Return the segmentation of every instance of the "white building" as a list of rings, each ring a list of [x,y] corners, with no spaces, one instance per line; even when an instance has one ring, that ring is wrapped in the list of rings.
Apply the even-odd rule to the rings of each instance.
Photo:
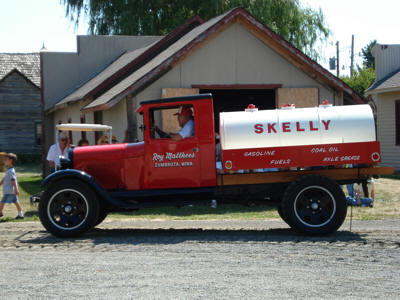
[[[372,52],[375,59],[376,73],[376,81],[364,94],[372,99],[376,105],[377,117],[377,135],[378,139],[381,143],[382,159],[381,165],[386,166],[393,166],[398,171],[400,171],[400,45],[382,45],[378,44],[373,47]]]

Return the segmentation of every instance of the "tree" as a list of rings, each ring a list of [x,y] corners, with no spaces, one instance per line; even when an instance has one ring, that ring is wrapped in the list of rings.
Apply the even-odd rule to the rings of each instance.
[[[180,0],[63,0],[67,16],[77,23],[82,12],[89,16],[89,33],[107,35],[111,34],[120,35],[165,35],[191,17],[198,15],[207,20],[235,7],[242,7],[281,36],[305,53],[316,59],[320,58],[315,48],[318,42],[327,40],[330,32],[325,22],[325,18],[321,10],[315,11],[310,8],[304,8],[300,5],[299,0]]]
[[[352,77],[341,77],[342,80],[360,95],[363,95],[365,91],[375,80],[375,73],[374,69],[370,68],[365,68],[361,69],[358,69],[360,70],[354,72]]]
[[[375,60],[373,56],[371,51],[373,46],[375,46],[377,42],[376,40],[372,40],[363,48],[361,50],[361,55],[363,58],[363,67],[366,68],[371,68],[375,70]]]

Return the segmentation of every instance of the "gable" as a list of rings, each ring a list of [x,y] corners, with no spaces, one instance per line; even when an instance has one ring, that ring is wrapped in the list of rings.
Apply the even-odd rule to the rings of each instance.
[[[250,32],[241,23],[234,23],[206,42],[195,50],[171,70],[138,94],[138,101],[160,97],[160,91],[164,88],[175,87],[186,88],[206,86],[225,85],[259,86],[269,86],[273,89],[279,87],[292,88],[292,92],[298,88],[304,91],[304,87],[310,90],[317,90],[316,98],[322,99],[328,99],[330,103],[337,103],[334,91],[320,83],[293,64]]]
[[[26,76],[18,70],[17,69],[13,69],[7,74],[2,78],[0,80],[0,85],[14,88],[16,89],[21,88],[26,88],[29,86],[35,89],[35,90],[39,90],[40,88]]]
[[[210,84],[218,82],[220,84],[279,84],[284,83],[286,87],[313,86],[317,85],[317,82],[304,72],[295,66],[288,60],[255,36],[239,23],[235,23],[230,26],[189,56],[180,64],[181,72],[181,85],[186,86],[194,83],[199,84]]]
[[[39,53],[0,53],[0,81],[12,71],[17,70],[22,74],[28,79],[36,86],[40,88],[40,58]]]

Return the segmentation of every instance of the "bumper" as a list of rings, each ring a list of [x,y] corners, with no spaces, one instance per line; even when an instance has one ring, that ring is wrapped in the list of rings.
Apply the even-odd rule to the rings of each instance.
[[[38,204],[43,193],[43,191],[41,191],[31,196],[30,197],[30,203],[33,205],[35,205],[37,202]]]

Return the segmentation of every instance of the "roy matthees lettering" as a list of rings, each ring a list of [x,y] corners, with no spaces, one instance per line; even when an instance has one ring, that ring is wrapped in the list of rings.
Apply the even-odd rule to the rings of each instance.
[[[153,153],[153,161],[158,162],[162,162],[165,160],[169,160],[169,161],[177,159],[182,159],[195,158],[195,153],[187,153],[181,152],[175,153],[167,152],[163,154]]]
[[[163,153],[165,154],[153,153],[153,157],[154,167],[157,168],[179,167],[188,167],[193,166],[193,161],[180,161],[178,160],[185,159],[191,159],[195,158],[195,153],[191,153],[179,152],[176,153],[168,152]]]

